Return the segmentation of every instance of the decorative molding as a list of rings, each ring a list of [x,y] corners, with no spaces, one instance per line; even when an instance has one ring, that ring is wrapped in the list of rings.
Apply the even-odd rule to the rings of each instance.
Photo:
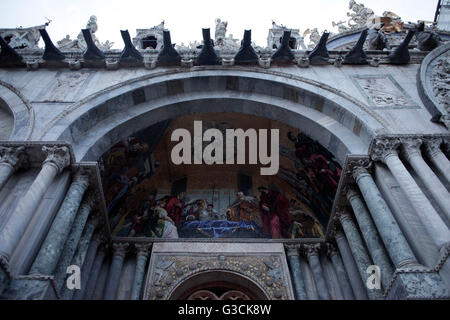
[[[373,146],[371,154],[371,159],[374,161],[380,161],[384,163],[387,157],[392,156],[398,156],[398,149],[401,144],[400,138],[389,138],[383,137],[385,138],[375,138],[373,142],[372,141]]]
[[[283,257],[278,253],[210,253],[206,254],[196,253],[183,253],[179,252],[175,253],[152,253],[150,266],[144,293],[144,300],[154,300],[169,299],[174,290],[183,282],[196,275],[211,271],[221,271],[234,273],[248,279],[261,289],[269,299],[282,300],[294,298],[290,286],[289,270],[283,261]]]
[[[12,147],[4,147],[0,146],[0,164],[6,164],[10,166],[15,170],[19,169],[20,168],[27,168],[29,165],[28,158],[25,152],[25,148],[24,146]]]

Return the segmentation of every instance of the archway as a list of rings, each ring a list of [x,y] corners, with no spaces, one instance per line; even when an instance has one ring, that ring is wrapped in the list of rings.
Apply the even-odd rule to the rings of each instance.
[[[219,270],[213,270],[215,271],[200,272],[188,278],[176,287],[170,292],[169,300],[242,300],[268,300],[268,294],[256,282],[247,277],[235,272]]]
[[[63,140],[72,143],[77,160],[95,161],[109,148],[120,140],[139,130],[166,119],[187,114],[206,112],[236,112],[249,115],[258,115],[282,122],[301,129],[309,136],[318,141],[335,155],[342,165],[347,153],[366,154],[371,138],[388,126],[363,103],[327,85],[303,78],[272,71],[254,71],[257,69],[234,68],[229,70],[199,67],[196,71],[182,72],[178,69],[145,76],[116,85],[92,95],[73,105],[59,115],[45,127],[40,137],[41,140]]]

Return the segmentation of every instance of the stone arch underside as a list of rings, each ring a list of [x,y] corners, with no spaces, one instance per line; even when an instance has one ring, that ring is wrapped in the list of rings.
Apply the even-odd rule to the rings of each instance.
[[[291,76],[269,75],[265,72],[233,70],[204,70],[190,72],[169,72],[128,81],[97,93],[71,106],[48,125],[40,136],[40,140],[62,140],[71,143],[77,160],[89,161],[96,160],[108,149],[123,138],[160,121],[188,114],[210,112],[234,112],[265,117],[285,123],[299,129],[320,143],[334,154],[342,165],[347,153],[357,154],[366,153],[371,140],[374,136],[383,131],[386,126],[380,119],[363,104],[328,86],[306,79],[296,79]]]
[[[0,80],[0,140],[27,140],[30,138],[34,125],[34,112],[31,106],[19,91],[11,85]]]

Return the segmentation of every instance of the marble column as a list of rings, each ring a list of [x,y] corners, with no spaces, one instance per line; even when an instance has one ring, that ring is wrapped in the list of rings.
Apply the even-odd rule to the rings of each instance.
[[[348,213],[344,211],[345,212],[336,212],[337,217],[338,216],[347,239],[354,259],[358,268],[359,273],[363,281],[366,285],[367,293],[369,299],[374,300],[380,299],[382,297],[382,293],[380,289],[371,289],[367,288],[367,281],[370,275],[366,272],[368,267],[372,265],[372,262],[368,254],[361,237],[356,226],[351,217]]]
[[[416,265],[418,264],[416,259],[406,239],[403,235],[389,208],[374,181],[372,177],[366,169],[362,167],[355,167],[353,171],[353,177],[357,183],[381,238],[395,267],[400,268],[405,266]]]
[[[102,234],[100,233],[95,234],[92,239],[90,243],[83,265],[81,269],[81,288],[75,291],[73,295],[73,300],[80,300],[83,298],[91,272],[91,269],[94,262],[99,245],[105,240]]]
[[[151,243],[145,243],[141,244],[134,244],[137,251],[137,259],[134,277],[130,296],[130,300],[139,300],[145,275],[147,259],[148,259],[149,251],[151,247]]]
[[[365,284],[363,283],[361,278],[359,274],[358,268],[354,259],[351,252],[349,245],[345,236],[342,231],[337,231],[334,236],[340,252],[346,271],[356,299],[359,300],[367,300],[368,298]]]
[[[331,260],[338,280],[341,291],[345,300],[354,300],[355,298],[350,283],[340,256],[335,246],[330,243],[327,243],[327,253]]]
[[[450,186],[450,162],[446,156],[445,156],[440,147],[442,143],[442,139],[432,139],[434,140],[429,140],[425,142],[425,150],[430,160],[436,168],[442,175]]]
[[[319,258],[319,252],[320,244],[315,244],[313,245],[305,245],[304,248],[307,256],[308,262],[312,270],[317,289],[319,298],[321,300],[331,300],[328,290]]]
[[[400,144],[400,139],[380,139],[375,142],[372,154],[372,160],[377,161],[381,161],[385,163],[399,184],[399,185],[415,209],[419,218],[436,245],[442,251],[445,247],[450,241],[450,230],[436,211],[428,199],[423,193],[399,158],[397,149]]]
[[[58,290],[62,290],[65,285],[65,279],[67,275],[66,271],[68,266],[70,265],[72,261],[79,243],[89,215],[92,210],[94,203],[94,197],[90,195],[84,199],[78,211],[75,219],[73,223],[68,237],[65,242],[64,247],[55,270],[55,282]]]
[[[100,246],[101,247],[97,250],[97,254],[94,261],[89,275],[89,279],[87,283],[83,298],[83,300],[92,300],[97,282],[106,254],[106,253],[108,246],[104,244]]]
[[[435,200],[446,216],[450,221],[450,195],[446,188],[424,160],[421,151],[422,139],[413,138],[411,139],[402,139],[403,154],[421,180],[433,196]]]
[[[106,287],[106,283],[108,276],[109,269],[110,263],[110,259],[105,258],[100,270],[100,273],[97,279],[95,286],[94,293],[92,297],[92,300],[103,300],[105,285]]]
[[[43,196],[54,179],[59,174],[70,164],[70,155],[69,150],[66,146],[60,147],[49,147],[43,146],[42,151],[48,155],[38,175],[20,201],[6,222],[0,236],[0,254],[4,256],[9,260],[15,248],[19,242],[29,223]]]
[[[93,216],[87,223],[79,242],[77,250],[70,264],[71,265],[76,265],[81,269],[85,260],[89,246],[95,230],[98,224],[98,218]],[[61,297],[65,300],[69,300],[73,298],[74,291],[67,288],[63,282],[63,287]],[[83,278],[83,275],[80,276]]]
[[[286,255],[288,260],[294,287],[295,295],[297,300],[307,300],[307,296],[303,279],[300,267],[299,254],[297,246],[293,245],[286,246],[287,251]]]
[[[314,281],[314,277],[312,273],[311,269],[308,263],[303,255],[300,255],[299,258],[300,268],[302,276],[304,281],[305,289],[307,296],[308,300],[318,300],[319,298],[316,285]]]
[[[85,174],[79,171],[75,176],[72,182],[63,202],[53,221],[51,226],[36,258],[30,269],[29,274],[41,274],[48,275],[53,274],[64,247],[65,242],[69,235],[71,227],[74,221],[83,196],[89,184],[89,177]]]
[[[113,243],[113,256],[104,293],[104,300],[115,300],[117,292],[117,287],[118,289],[123,264],[127,251],[128,247],[128,243]]]
[[[347,198],[351,205],[368,250],[371,257],[375,265],[379,266],[381,273],[381,282],[384,288],[388,288],[393,276],[394,271],[392,267],[391,262],[385,250],[383,243],[369,214],[363,202],[361,195],[354,188],[350,188],[346,194]]]
[[[0,161],[0,191],[8,180],[18,168],[26,164],[27,162],[27,157],[25,153],[25,147],[21,146],[17,147],[0,147],[0,152],[1,156]]]

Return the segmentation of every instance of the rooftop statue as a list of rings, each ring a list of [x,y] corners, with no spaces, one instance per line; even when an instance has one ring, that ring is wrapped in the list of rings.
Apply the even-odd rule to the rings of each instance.
[[[16,49],[38,49],[38,43],[40,39],[40,34],[39,29],[44,29],[50,24],[51,20],[47,19],[49,21],[42,25],[25,28],[21,26],[17,28],[4,28],[0,29],[0,36],[2,36],[11,48]]]
[[[228,35],[228,38],[226,34],[228,22],[224,21],[223,22],[220,18],[216,18],[215,21],[215,38],[214,45],[218,47],[218,49],[228,49],[235,50],[239,49],[240,45],[239,39],[234,39],[232,34]]]
[[[69,35],[66,35],[66,37],[58,41],[57,40],[58,47],[62,50],[80,50],[84,51],[87,47],[86,43],[83,36],[82,32],[80,32],[77,37],[77,39],[71,40]],[[97,47],[98,47],[102,50],[109,50],[113,46],[114,42],[107,41],[101,44],[95,34],[98,29],[97,18],[94,14],[89,19],[86,25],[86,29],[89,29],[92,36],[93,41]]]
[[[351,18],[348,20],[348,24],[351,29],[355,29],[360,28],[365,26],[369,18],[373,16],[374,14],[373,10],[364,6],[364,4],[359,4],[355,2],[357,1],[351,0],[349,2],[349,6],[350,12],[347,12],[347,16]]]
[[[319,33],[318,28],[314,28],[312,29],[308,29],[303,33],[303,37],[306,37],[309,33],[309,40],[308,49],[312,49],[316,47],[319,42],[321,37]]]

